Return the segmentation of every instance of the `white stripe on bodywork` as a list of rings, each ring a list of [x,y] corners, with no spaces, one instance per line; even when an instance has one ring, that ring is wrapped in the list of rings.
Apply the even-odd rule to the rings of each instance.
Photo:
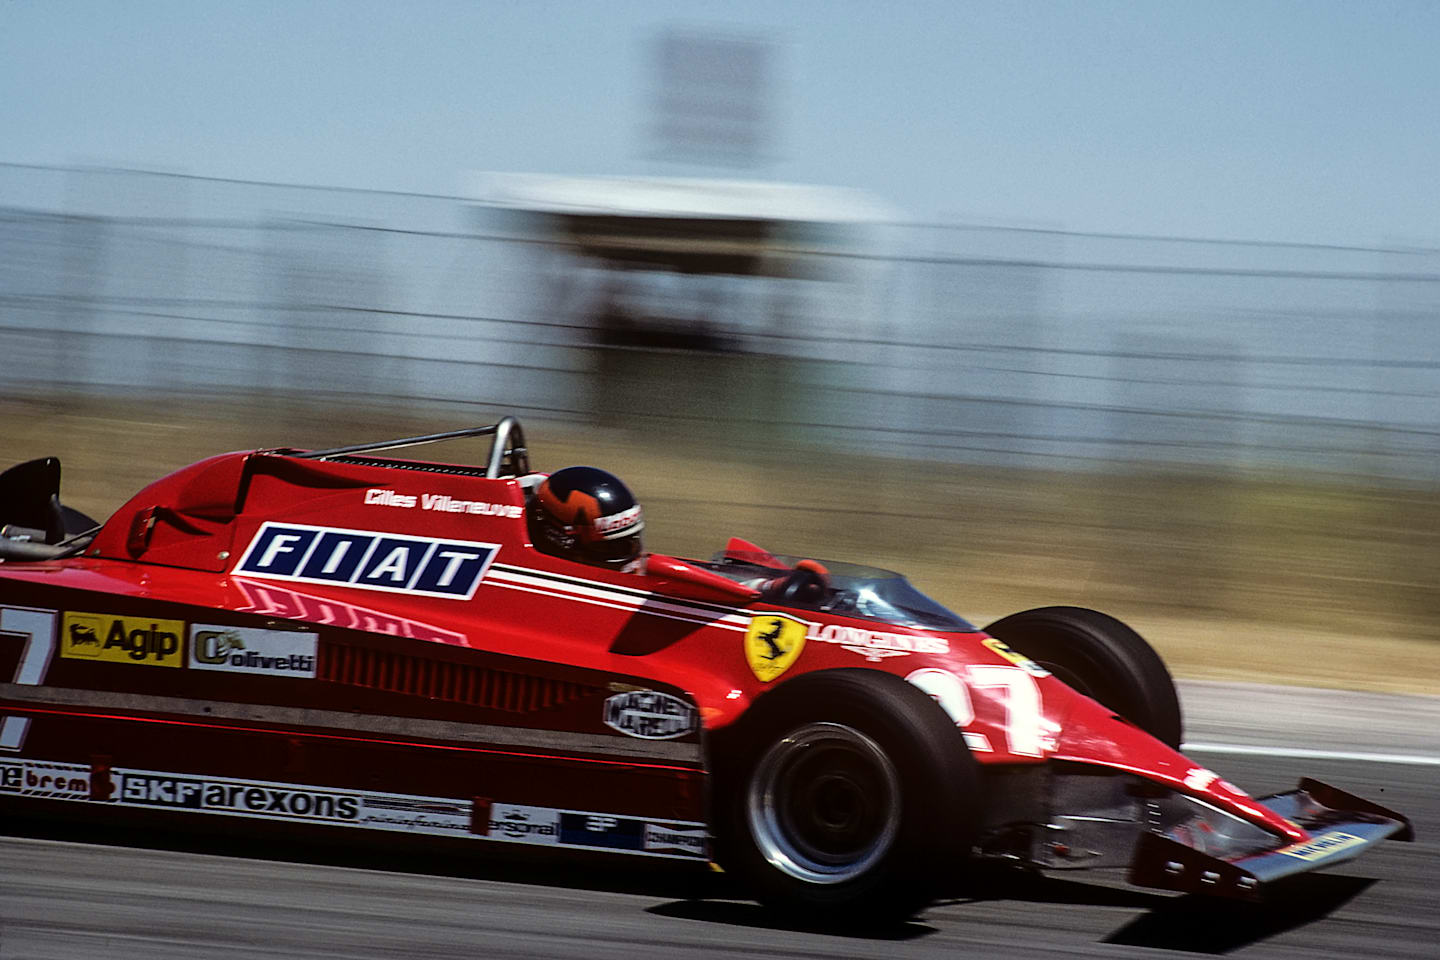
[[[701,625],[712,625],[725,629],[743,632],[744,628],[736,627],[714,621],[663,613],[636,605],[624,605],[601,600],[563,594],[514,584],[491,581],[488,586],[497,587],[546,596],[633,613],[641,613]]]
[[[646,601],[660,596],[653,591],[621,586],[595,580],[513,565],[495,563],[491,568],[519,576],[583,588],[594,589],[607,594],[623,596],[627,599]],[[719,604],[693,600],[682,601],[688,608],[705,615],[734,614],[739,609],[733,605]]]
[[[548,576],[530,575],[517,568],[493,565],[485,584],[617,609],[633,611],[742,632],[748,628],[751,615],[736,608],[694,606],[666,598],[654,593],[607,589],[607,585],[593,581],[578,581],[568,577],[565,584],[557,584]]]

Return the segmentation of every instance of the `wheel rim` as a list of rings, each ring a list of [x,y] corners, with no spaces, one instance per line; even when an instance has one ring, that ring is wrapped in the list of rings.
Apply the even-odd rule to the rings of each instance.
[[[824,884],[840,883],[859,877],[881,860],[892,847],[898,828],[900,792],[899,777],[893,764],[876,742],[852,727],[831,723],[806,724],[772,745],[760,760],[748,786],[746,804],[749,826],[761,855],[775,868],[802,881]]]

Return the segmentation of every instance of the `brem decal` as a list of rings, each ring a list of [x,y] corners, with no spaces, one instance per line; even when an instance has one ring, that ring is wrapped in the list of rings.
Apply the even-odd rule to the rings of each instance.
[[[806,643],[807,622],[784,614],[764,613],[753,617],[747,630],[744,645],[746,660],[752,671],[761,682],[771,682],[785,672],[798,658]]]
[[[81,765],[30,760],[0,761],[0,793],[11,793],[33,798],[88,800],[91,794],[91,767]]]
[[[499,549],[498,544],[266,521],[257,532],[234,568],[234,573],[259,578],[338,585],[371,590],[470,600]]]
[[[185,629],[184,621],[90,613],[68,612],[62,617],[61,654],[63,658],[181,668],[184,658],[181,642]]]
[[[604,707],[604,721],[607,726],[633,737],[645,739],[671,739],[691,733],[696,726],[696,711],[688,702],[672,695],[656,691],[644,690],[618,693],[606,699]]]
[[[193,624],[190,629],[190,665],[193,669],[302,678],[315,678],[317,635],[310,632],[288,631],[206,624]]]

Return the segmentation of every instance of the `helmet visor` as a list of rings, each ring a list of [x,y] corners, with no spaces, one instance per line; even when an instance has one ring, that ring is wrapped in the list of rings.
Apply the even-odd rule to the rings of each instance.
[[[584,550],[590,561],[612,565],[623,565],[637,558],[640,554],[642,546],[638,530],[636,534],[609,540],[595,541],[584,545]]]

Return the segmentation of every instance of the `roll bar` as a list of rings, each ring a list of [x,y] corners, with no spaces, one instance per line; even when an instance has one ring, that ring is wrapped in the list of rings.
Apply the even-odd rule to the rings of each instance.
[[[506,476],[518,476],[530,472],[528,453],[519,421],[514,416],[507,416],[495,424],[439,433],[389,440],[371,442],[292,454],[294,458],[323,460],[352,454],[388,450],[466,437],[493,436],[486,462],[486,478],[494,479]]]

